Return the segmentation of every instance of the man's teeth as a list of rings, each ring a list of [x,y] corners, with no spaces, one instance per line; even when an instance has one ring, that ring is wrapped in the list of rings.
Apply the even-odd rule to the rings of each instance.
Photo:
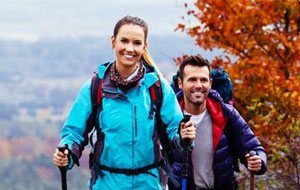
[[[199,95],[203,94],[203,92],[194,92],[195,95]]]

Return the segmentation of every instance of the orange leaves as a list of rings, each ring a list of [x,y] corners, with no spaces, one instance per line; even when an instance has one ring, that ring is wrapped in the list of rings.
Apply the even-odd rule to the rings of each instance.
[[[300,43],[299,36],[292,32],[297,25],[292,19],[290,23],[291,33],[285,33],[283,29],[285,26],[284,12],[288,9],[298,9],[299,5],[295,6],[295,1],[268,1],[258,0],[254,1],[240,0],[229,0],[225,1],[217,0],[209,0],[205,1],[199,0],[195,2],[195,6],[198,11],[189,9],[187,13],[189,16],[193,16],[200,22],[194,26],[188,27],[182,24],[178,27],[182,31],[186,31],[189,36],[195,38],[196,44],[205,49],[215,49],[213,48],[223,49],[227,53],[237,56],[237,64],[227,63],[227,67],[232,67],[230,75],[237,81],[242,82],[235,85],[238,89],[249,97],[257,97],[271,101],[279,101],[284,105],[288,102],[295,102],[296,97],[292,96],[284,103],[279,98],[283,93],[287,91],[292,93],[295,89],[300,90],[294,84],[299,84],[299,80],[292,83],[288,82],[295,76],[299,76]],[[243,94],[235,94],[248,105]],[[255,93],[250,91],[255,90]],[[293,14],[291,12],[291,19]]]
[[[182,63],[183,59],[184,59],[189,55],[185,54],[181,57],[178,57],[174,58],[174,63],[175,61],[176,65],[180,65]]]
[[[200,26],[197,26],[189,28],[187,32],[188,34],[189,35],[193,37],[194,36],[196,36],[200,34],[201,33],[200,28],[201,30]]]
[[[179,23],[175,29],[175,31],[180,30],[182,32],[186,31],[185,30],[185,24],[183,24]]]
[[[194,9],[189,8],[186,4],[187,16],[191,17],[197,21],[194,26],[190,26],[183,24],[178,25],[177,30],[183,31],[193,38],[198,46],[205,49],[220,49],[230,55],[228,60],[223,56],[214,59],[213,65],[224,65],[234,84],[234,89],[233,93],[235,105],[248,122],[253,128],[260,138],[264,137],[268,150],[277,167],[282,166],[286,161],[295,162],[291,158],[285,156],[293,153],[290,148],[294,139],[287,139],[287,137],[294,137],[299,139],[300,126],[300,39],[298,22],[300,22],[300,3],[296,0],[276,1],[256,0],[251,1],[247,0],[197,0]],[[288,168],[287,172],[294,172],[293,168]],[[179,58],[177,62],[182,61]],[[300,156],[298,151],[298,160]]]

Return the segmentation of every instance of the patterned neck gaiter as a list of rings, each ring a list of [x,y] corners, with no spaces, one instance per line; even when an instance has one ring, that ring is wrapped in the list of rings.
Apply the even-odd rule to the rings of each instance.
[[[126,92],[130,89],[136,86],[138,82],[144,75],[144,68],[142,64],[143,63],[138,63],[139,65],[138,71],[136,75],[131,79],[130,80],[124,79],[121,77],[116,68],[116,63],[114,63],[110,68],[110,78],[122,91]]]

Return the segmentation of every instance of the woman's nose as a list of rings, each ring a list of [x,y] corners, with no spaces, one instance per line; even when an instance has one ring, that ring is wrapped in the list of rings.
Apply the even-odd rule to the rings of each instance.
[[[134,50],[133,46],[130,42],[129,44],[127,44],[125,48],[127,52],[128,51],[133,52]]]

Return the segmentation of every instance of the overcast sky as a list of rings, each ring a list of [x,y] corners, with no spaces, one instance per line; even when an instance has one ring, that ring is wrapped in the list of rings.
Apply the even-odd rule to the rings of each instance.
[[[114,26],[118,19],[126,15],[138,16],[144,19],[149,24],[149,35],[183,35],[179,32],[174,32],[178,22],[182,21],[181,17],[187,14],[184,5],[185,2],[195,2],[190,0],[0,0],[0,38],[9,39],[35,40],[41,38],[48,38],[67,37],[76,38],[82,36],[94,36],[99,37],[106,36],[110,37]]]

